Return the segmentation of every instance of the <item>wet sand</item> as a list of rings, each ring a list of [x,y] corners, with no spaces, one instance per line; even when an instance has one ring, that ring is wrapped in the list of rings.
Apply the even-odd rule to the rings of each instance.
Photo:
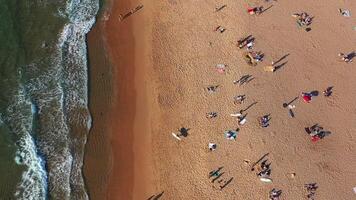
[[[133,9],[130,1],[111,2],[109,10],[105,13],[103,18],[89,35],[89,49],[94,49],[92,54],[96,63],[91,62],[93,86],[91,90],[93,125],[88,142],[86,159],[87,167],[86,179],[90,196],[94,199],[143,199],[146,195],[146,189],[151,187],[148,182],[151,173],[146,173],[151,168],[147,163],[150,158],[150,128],[147,122],[148,116],[148,109],[146,97],[146,88],[145,67],[150,64],[148,49],[146,44],[148,39],[145,35],[146,31],[139,30],[138,27],[142,26],[144,17],[139,15],[137,19],[128,18],[120,22],[119,15]],[[104,47],[107,58],[97,58],[97,50],[101,51]],[[99,38],[103,39],[102,43],[95,41]],[[103,60],[106,65],[100,65]],[[105,102],[98,102],[103,98]],[[94,78],[103,79],[98,81]],[[96,45],[99,43],[104,46]]]
[[[250,16],[246,13],[247,1],[182,1],[178,0],[156,1],[143,1],[120,1],[113,4],[112,11],[102,34],[108,45],[107,51],[111,61],[112,91],[108,104],[103,104],[108,110],[105,120],[95,122],[98,117],[94,112],[94,127],[98,127],[88,139],[95,147],[95,135],[100,138],[99,130],[104,130],[111,145],[112,159],[104,159],[107,149],[91,150],[102,153],[95,156],[86,156],[92,159],[93,166],[102,164],[94,163],[102,159],[107,160],[108,165],[101,165],[108,170],[100,180],[94,178],[91,185],[90,175],[86,176],[90,195],[96,199],[146,199],[163,191],[162,199],[266,199],[269,191],[274,187],[283,190],[282,199],[305,199],[306,192],[303,186],[307,183],[316,182],[319,186],[316,193],[317,199],[351,199],[356,197],[351,188],[356,186],[355,164],[356,142],[352,133],[356,130],[356,107],[353,102],[356,97],[353,63],[346,64],[337,60],[337,53],[353,51],[354,34],[352,20],[339,16],[338,8],[356,9],[355,2],[326,1],[271,2],[251,1],[249,5],[261,5],[271,8],[259,16]],[[256,38],[255,50],[261,50],[265,55],[264,61],[255,67],[248,66],[242,58],[243,51],[236,48],[236,42],[239,38],[251,34]],[[243,161],[247,159],[253,162],[268,152],[271,164],[273,184],[263,184]],[[236,141],[227,141],[222,133],[226,130],[235,129],[239,126],[229,114],[248,107],[247,123],[242,126]],[[309,105],[298,99],[294,110],[296,117],[291,119],[282,104],[305,92],[316,90],[321,92]],[[333,133],[317,143],[312,143],[303,128],[318,123]],[[310,33],[298,28],[291,14],[305,10],[314,17]],[[224,172],[223,181],[233,177],[233,181],[221,191],[217,182],[213,183],[208,178],[208,172],[222,166]],[[281,68],[274,73],[263,72],[263,67],[286,55]],[[119,23],[118,16],[139,4],[145,5],[142,10]],[[188,137],[179,142],[170,134],[183,126],[190,129]],[[271,114],[271,125],[264,129],[259,127],[257,118],[266,114]],[[234,85],[233,81],[248,74],[255,78],[245,86]],[[240,106],[233,105],[233,96],[245,93],[246,101]],[[218,74],[215,69],[217,63],[228,64],[226,74]],[[326,99],[321,93],[328,86],[334,86],[334,94]],[[209,95],[205,89],[208,85],[219,85],[218,92]],[[96,185],[107,179],[108,187],[104,190],[96,193]],[[209,120],[205,118],[205,112],[218,111],[218,118]],[[210,141],[218,144],[217,151],[209,152],[207,146]],[[223,34],[212,31],[219,25],[224,26],[226,30]],[[227,4],[226,8],[217,13],[213,9],[222,4]],[[103,129],[95,123],[106,123]],[[297,175],[293,178],[289,177],[291,172]]]
[[[99,19],[88,35],[87,40],[88,40],[89,70],[89,107],[92,118],[92,126],[88,136],[88,139],[85,150],[84,165],[84,175],[88,194],[91,199],[101,199],[106,197],[106,192],[109,178],[112,168],[112,155],[110,143],[110,137],[111,133],[110,124],[110,115],[113,102],[112,94],[113,90],[112,70],[111,63],[106,51],[104,32],[104,22]]]

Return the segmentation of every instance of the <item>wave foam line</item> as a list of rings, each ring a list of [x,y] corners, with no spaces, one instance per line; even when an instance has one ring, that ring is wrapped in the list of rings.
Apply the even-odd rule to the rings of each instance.
[[[59,14],[70,20],[63,28],[59,36],[56,48],[57,50],[51,58],[51,65],[46,69],[39,67],[40,63],[32,63],[28,66],[27,73],[31,73],[31,78],[26,85],[26,90],[29,94],[31,99],[35,99],[36,111],[39,118],[38,123],[40,128],[36,132],[36,140],[34,141],[30,134],[23,138],[24,142],[19,144],[25,148],[26,155],[21,151],[17,160],[29,167],[23,174],[23,178],[15,195],[19,199],[47,199],[46,191],[48,190],[48,196],[54,199],[88,199],[82,174],[84,147],[86,140],[86,136],[89,131],[91,123],[91,119],[88,108],[88,87],[87,56],[85,36],[93,25],[95,21],[95,16],[99,8],[99,0],[67,0],[65,12]],[[44,155],[47,173],[43,172],[43,162],[36,152],[36,147],[42,155]],[[21,155],[26,156],[29,162],[23,162],[24,160]],[[37,193],[30,185],[36,185]],[[73,132],[79,128],[82,132]],[[33,184],[34,182],[41,180],[39,184]],[[48,179],[48,183],[42,182]],[[30,130],[29,127],[24,130]]]

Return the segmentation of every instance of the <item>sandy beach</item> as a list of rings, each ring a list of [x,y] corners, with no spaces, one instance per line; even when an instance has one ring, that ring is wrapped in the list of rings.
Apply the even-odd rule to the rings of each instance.
[[[307,193],[304,184],[317,183],[314,199],[354,199],[356,195],[351,189],[356,186],[355,154],[356,108],[354,101],[356,97],[355,82],[355,61],[348,63],[339,60],[338,53],[355,51],[355,18],[341,16],[338,9],[349,9],[353,15],[356,11],[356,2],[331,0],[326,3],[322,0],[293,2],[289,1],[185,1],[181,0],[151,1],[112,1],[105,19],[98,22],[88,38],[91,69],[91,112],[93,116],[93,125],[86,150],[85,173],[89,194],[92,199],[153,199],[161,194],[157,199],[268,199],[269,190],[276,188],[282,191],[281,199],[306,199]],[[251,34],[256,39],[252,50],[264,52],[263,61],[252,67],[246,64],[242,56],[247,48],[240,49],[236,46],[237,40]],[[272,183],[262,183],[251,168],[251,164],[267,153],[270,166]],[[314,144],[304,129],[317,123],[332,133]],[[291,118],[283,104],[290,101],[304,92],[318,91],[319,95],[314,97],[310,103],[306,103],[300,98],[293,102],[295,118]],[[305,11],[313,17],[309,32],[297,26],[296,21],[291,15]],[[241,110],[245,110],[247,122],[241,126],[230,114]],[[182,127],[189,128],[188,136],[179,141],[170,135]],[[247,14],[247,7],[262,6],[268,9],[258,16]],[[224,138],[224,131],[240,128],[236,141]],[[212,183],[208,172],[223,166],[221,177]],[[259,127],[258,118],[269,113],[271,118],[268,128]],[[262,68],[280,59],[279,69],[273,73],[265,72]],[[144,5],[142,9],[120,21],[120,14],[125,14],[138,5]],[[250,75],[252,80],[242,86],[232,83],[245,75]],[[246,99],[241,105],[234,105],[233,98],[237,95],[246,95]],[[322,91],[331,86],[334,91],[330,97],[324,97]],[[226,64],[225,73],[217,73],[216,64]],[[214,94],[207,92],[206,88],[212,85],[219,86]],[[211,153],[208,148],[209,141],[217,144],[217,149]],[[207,112],[216,112],[218,117],[210,119],[205,118]],[[97,55],[95,49],[105,49],[106,55]],[[218,187],[231,178],[231,182],[222,189]],[[225,31],[221,33],[214,29],[219,26],[225,27]],[[227,5],[217,13],[214,8]]]

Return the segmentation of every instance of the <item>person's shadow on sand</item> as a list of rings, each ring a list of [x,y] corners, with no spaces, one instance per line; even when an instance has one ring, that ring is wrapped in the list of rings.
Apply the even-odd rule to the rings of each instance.
[[[164,192],[163,190],[161,193],[157,195],[153,195],[146,200],[159,200],[162,196]]]

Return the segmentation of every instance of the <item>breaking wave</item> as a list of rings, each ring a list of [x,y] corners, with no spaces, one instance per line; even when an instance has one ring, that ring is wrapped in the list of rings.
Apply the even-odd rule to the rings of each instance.
[[[20,165],[26,166],[15,194],[16,199],[34,199],[38,200],[51,198],[56,199],[88,199],[82,174],[84,148],[91,123],[91,119],[88,108],[88,80],[86,36],[95,21],[95,17],[99,8],[99,0],[68,0],[64,9],[58,9],[58,15],[68,20],[59,34],[55,50],[48,60],[52,61],[44,68],[42,61],[36,61],[23,68],[19,72],[25,81],[21,84],[12,104],[3,115],[3,120],[18,138],[17,143],[18,149],[15,160]]]

